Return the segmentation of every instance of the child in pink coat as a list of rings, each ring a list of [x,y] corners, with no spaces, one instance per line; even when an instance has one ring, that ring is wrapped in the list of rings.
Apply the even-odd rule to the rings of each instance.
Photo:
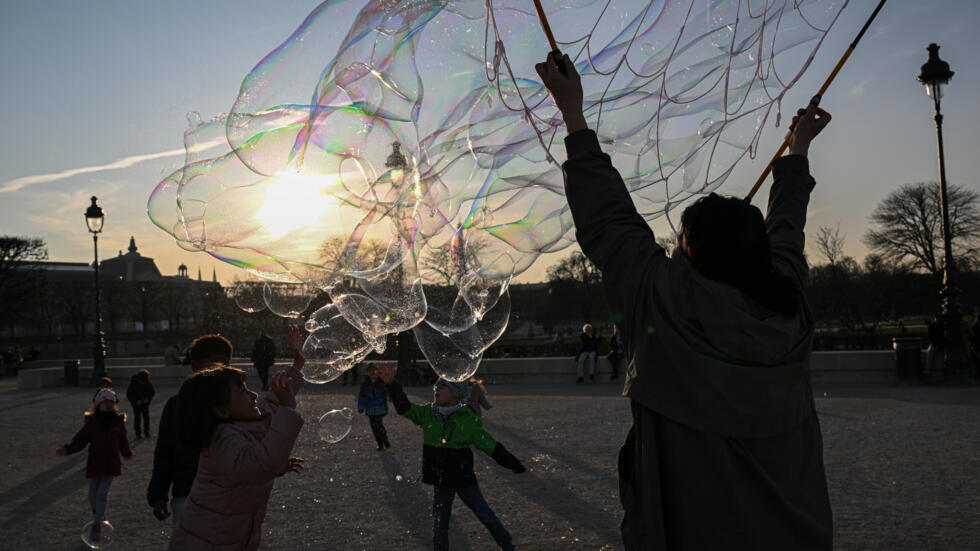
[[[478,417],[482,417],[482,413],[484,408],[488,410],[493,408],[486,396],[486,392],[481,380],[471,377],[468,381],[468,396],[465,403],[470,406],[474,411]]]
[[[197,474],[170,544],[171,550],[258,549],[268,500],[276,477],[290,471],[299,472],[301,459],[289,457],[304,421],[296,409],[295,393],[302,384],[301,369],[305,360],[299,350],[299,332],[293,326],[290,330],[289,341],[294,350],[294,365],[290,369],[276,373],[272,380],[271,391],[257,401],[257,394],[246,388],[246,373],[233,367],[220,366],[198,372],[182,384],[178,399],[178,437],[185,446],[201,450]]]
[[[114,477],[121,475],[121,466],[120,455],[128,461],[134,457],[127,438],[125,423],[127,417],[118,411],[116,394],[111,389],[100,389],[95,396],[93,410],[85,413],[85,423],[68,444],[63,445],[56,449],[56,453],[61,456],[70,455],[88,447],[86,474],[89,484],[89,499],[94,519],[93,532],[89,535],[97,542],[100,538],[101,524],[105,519],[109,488]]]

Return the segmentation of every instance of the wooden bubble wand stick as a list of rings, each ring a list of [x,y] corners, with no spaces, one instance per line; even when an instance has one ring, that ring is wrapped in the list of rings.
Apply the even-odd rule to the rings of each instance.
[[[822,97],[861,39],[887,0],[881,0],[854,40],[847,49],[816,95],[811,99],[810,104],[818,107]],[[745,198],[746,202],[750,202],[771,171],[773,162],[783,155],[788,146],[793,131],[791,130],[786,136],[782,144],[753,187]]]
[[[559,71],[563,76],[568,76],[562,59],[563,55],[559,49],[542,6],[540,0],[534,0],[534,4],[543,30],[552,49],[550,53],[557,66]]]

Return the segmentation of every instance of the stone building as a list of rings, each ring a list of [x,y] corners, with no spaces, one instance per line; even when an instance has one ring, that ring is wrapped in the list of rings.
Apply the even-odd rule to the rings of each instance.
[[[187,266],[180,264],[175,275],[163,275],[153,259],[140,253],[132,236],[127,251],[101,261],[99,273],[102,326],[110,353],[157,353],[156,348],[188,338],[182,334],[208,330],[215,316],[224,292],[213,271],[211,280],[202,280],[199,268],[196,280],[189,277]],[[32,287],[37,296],[16,320],[0,320],[0,346],[16,344],[57,350],[64,354],[79,348],[84,351],[90,348],[95,328],[94,269],[90,263],[48,261],[33,263],[30,275],[39,280]]]

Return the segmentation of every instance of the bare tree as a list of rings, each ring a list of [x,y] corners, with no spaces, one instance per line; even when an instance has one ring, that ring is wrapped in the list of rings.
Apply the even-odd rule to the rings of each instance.
[[[944,266],[940,204],[940,193],[938,183],[921,183],[907,184],[892,192],[878,205],[870,217],[872,226],[864,236],[864,243],[875,253],[897,265],[905,264],[914,270],[924,270],[940,280]],[[950,231],[954,258],[965,267],[975,266],[980,260],[980,212],[977,204],[980,197],[977,192],[958,185],[948,186],[948,196]]]
[[[421,268],[438,276],[447,286],[458,283],[459,277],[470,269],[479,267],[481,254],[487,249],[490,243],[481,236],[473,236],[465,241],[465,245],[457,247],[454,251],[452,243],[442,247],[427,247],[421,263]]]
[[[601,272],[582,252],[576,251],[547,269],[549,283],[566,282],[572,282],[580,289],[578,294],[583,314],[585,320],[591,320],[593,301],[596,296],[601,294]]]
[[[354,278],[342,277],[342,271],[363,271],[372,269],[380,265],[384,261],[387,250],[387,244],[379,240],[370,239],[361,241],[356,248],[348,249],[349,244],[347,238],[340,236],[333,236],[324,241],[320,247],[321,260],[324,266],[331,270],[339,270],[334,276],[332,283],[333,292],[354,292],[357,288]]]
[[[346,271],[350,270],[354,271],[369,270],[379,265],[384,261],[387,250],[388,244],[376,239],[362,240],[354,251],[347,251],[348,242],[346,238],[341,236],[335,236],[327,239],[320,246],[320,256],[326,266],[332,268],[341,263],[344,259],[345,254],[353,254],[353,258],[348,259],[349,264],[342,269]]]
[[[836,266],[844,257],[844,253],[845,237],[840,234],[840,228],[839,223],[833,228],[822,226],[818,228],[815,239],[815,243],[819,254],[826,259],[831,266]]]
[[[31,303],[38,294],[39,288],[45,282],[38,263],[47,259],[48,254],[44,240],[39,238],[7,236],[0,236],[0,321],[12,324],[23,317]]]

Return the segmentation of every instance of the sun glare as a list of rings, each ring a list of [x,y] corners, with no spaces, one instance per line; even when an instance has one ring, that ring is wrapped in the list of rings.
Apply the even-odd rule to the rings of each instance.
[[[299,173],[291,173],[278,176],[268,187],[264,204],[257,213],[267,233],[274,238],[280,238],[292,231],[312,224],[330,214],[335,214],[336,201],[328,192],[332,180],[328,177],[320,175],[306,175]]]

